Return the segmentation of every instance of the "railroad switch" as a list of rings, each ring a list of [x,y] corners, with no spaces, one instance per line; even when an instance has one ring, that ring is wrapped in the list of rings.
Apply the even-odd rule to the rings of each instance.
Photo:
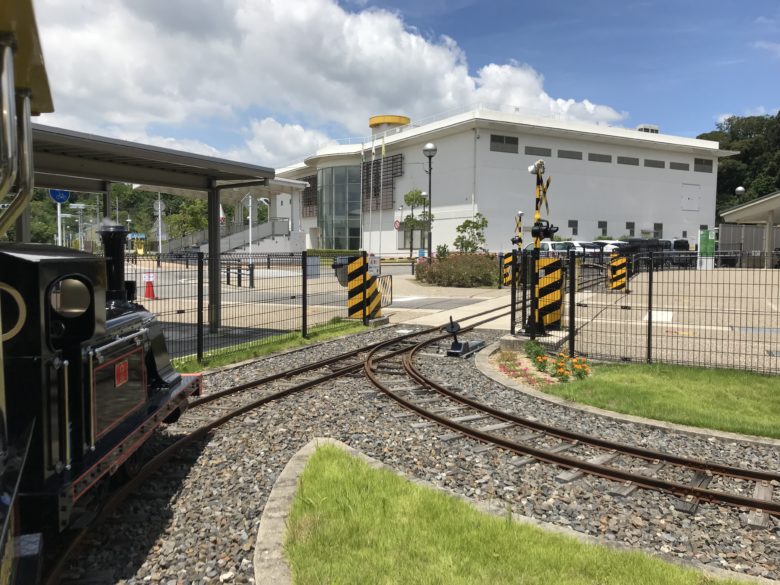
[[[453,334],[453,341],[450,348],[447,352],[447,357],[458,357],[465,358],[486,346],[484,340],[458,341],[456,333],[460,330],[460,325],[450,317],[450,322],[445,328],[447,332]]]

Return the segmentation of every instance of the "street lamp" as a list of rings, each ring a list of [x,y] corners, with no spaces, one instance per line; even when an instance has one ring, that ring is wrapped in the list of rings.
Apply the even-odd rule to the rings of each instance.
[[[428,259],[429,263],[432,262],[432,238],[431,234],[432,218],[432,194],[431,185],[432,163],[432,158],[437,154],[437,149],[434,143],[429,142],[424,146],[423,151],[424,155],[428,158],[428,175],[429,179],[428,192]]]

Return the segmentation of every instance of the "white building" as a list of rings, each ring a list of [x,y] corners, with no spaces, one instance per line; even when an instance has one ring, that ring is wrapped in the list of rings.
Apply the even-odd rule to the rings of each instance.
[[[601,236],[636,236],[695,239],[700,228],[714,225],[718,157],[734,153],[720,150],[717,142],[659,134],[656,127],[643,126],[636,130],[566,121],[536,118],[519,113],[480,108],[418,126],[402,116],[376,116],[369,122],[375,134],[359,142],[325,147],[300,163],[277,171],[277,177],[306,180],[311,186],[303,194],[301,223],[310,247],[365,249],[384,256],[409,254],[409,240],[394,225],[411,211],[404,204],[404,195],[413,188],[428,192],[428,160],[423,153],[424,144],[434,142],[438,150],[432,161],[433,248],[445,242],[452,250],[457,226],[478,212],[488,218],[487,247],[493,251],[510,249],[516,211],[525,211],[524,232],[530,232],[535,201],[535,179],[527,170],[534,161],[544,159],[551,184],[548,194],[551,214],[541,216],[560,228],[559,237],[588,240]]]

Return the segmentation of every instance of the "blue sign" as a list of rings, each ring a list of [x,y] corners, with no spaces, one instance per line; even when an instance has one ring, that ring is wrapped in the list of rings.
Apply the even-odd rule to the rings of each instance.
[[[50,189],[49,194],[52,200],[57,203],[65,203],[69,200],[70,192],[66,190],[60,190]]]

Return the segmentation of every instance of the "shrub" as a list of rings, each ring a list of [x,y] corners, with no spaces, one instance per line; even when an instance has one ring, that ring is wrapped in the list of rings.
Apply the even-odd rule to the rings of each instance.
[[[436,256],[437,258],[442,259],[447,258],[449,255],[449,249],[447,245],[448,244],[441,244],[436,247]]]
[[[420,281],[440,286],[461,287],[494,286],[498,284],[498,270],[496,256],[472,254],[451,254],[444,258],[437,258],[431,264],[426,261],[419,263],[416,272],[416,278]]]

